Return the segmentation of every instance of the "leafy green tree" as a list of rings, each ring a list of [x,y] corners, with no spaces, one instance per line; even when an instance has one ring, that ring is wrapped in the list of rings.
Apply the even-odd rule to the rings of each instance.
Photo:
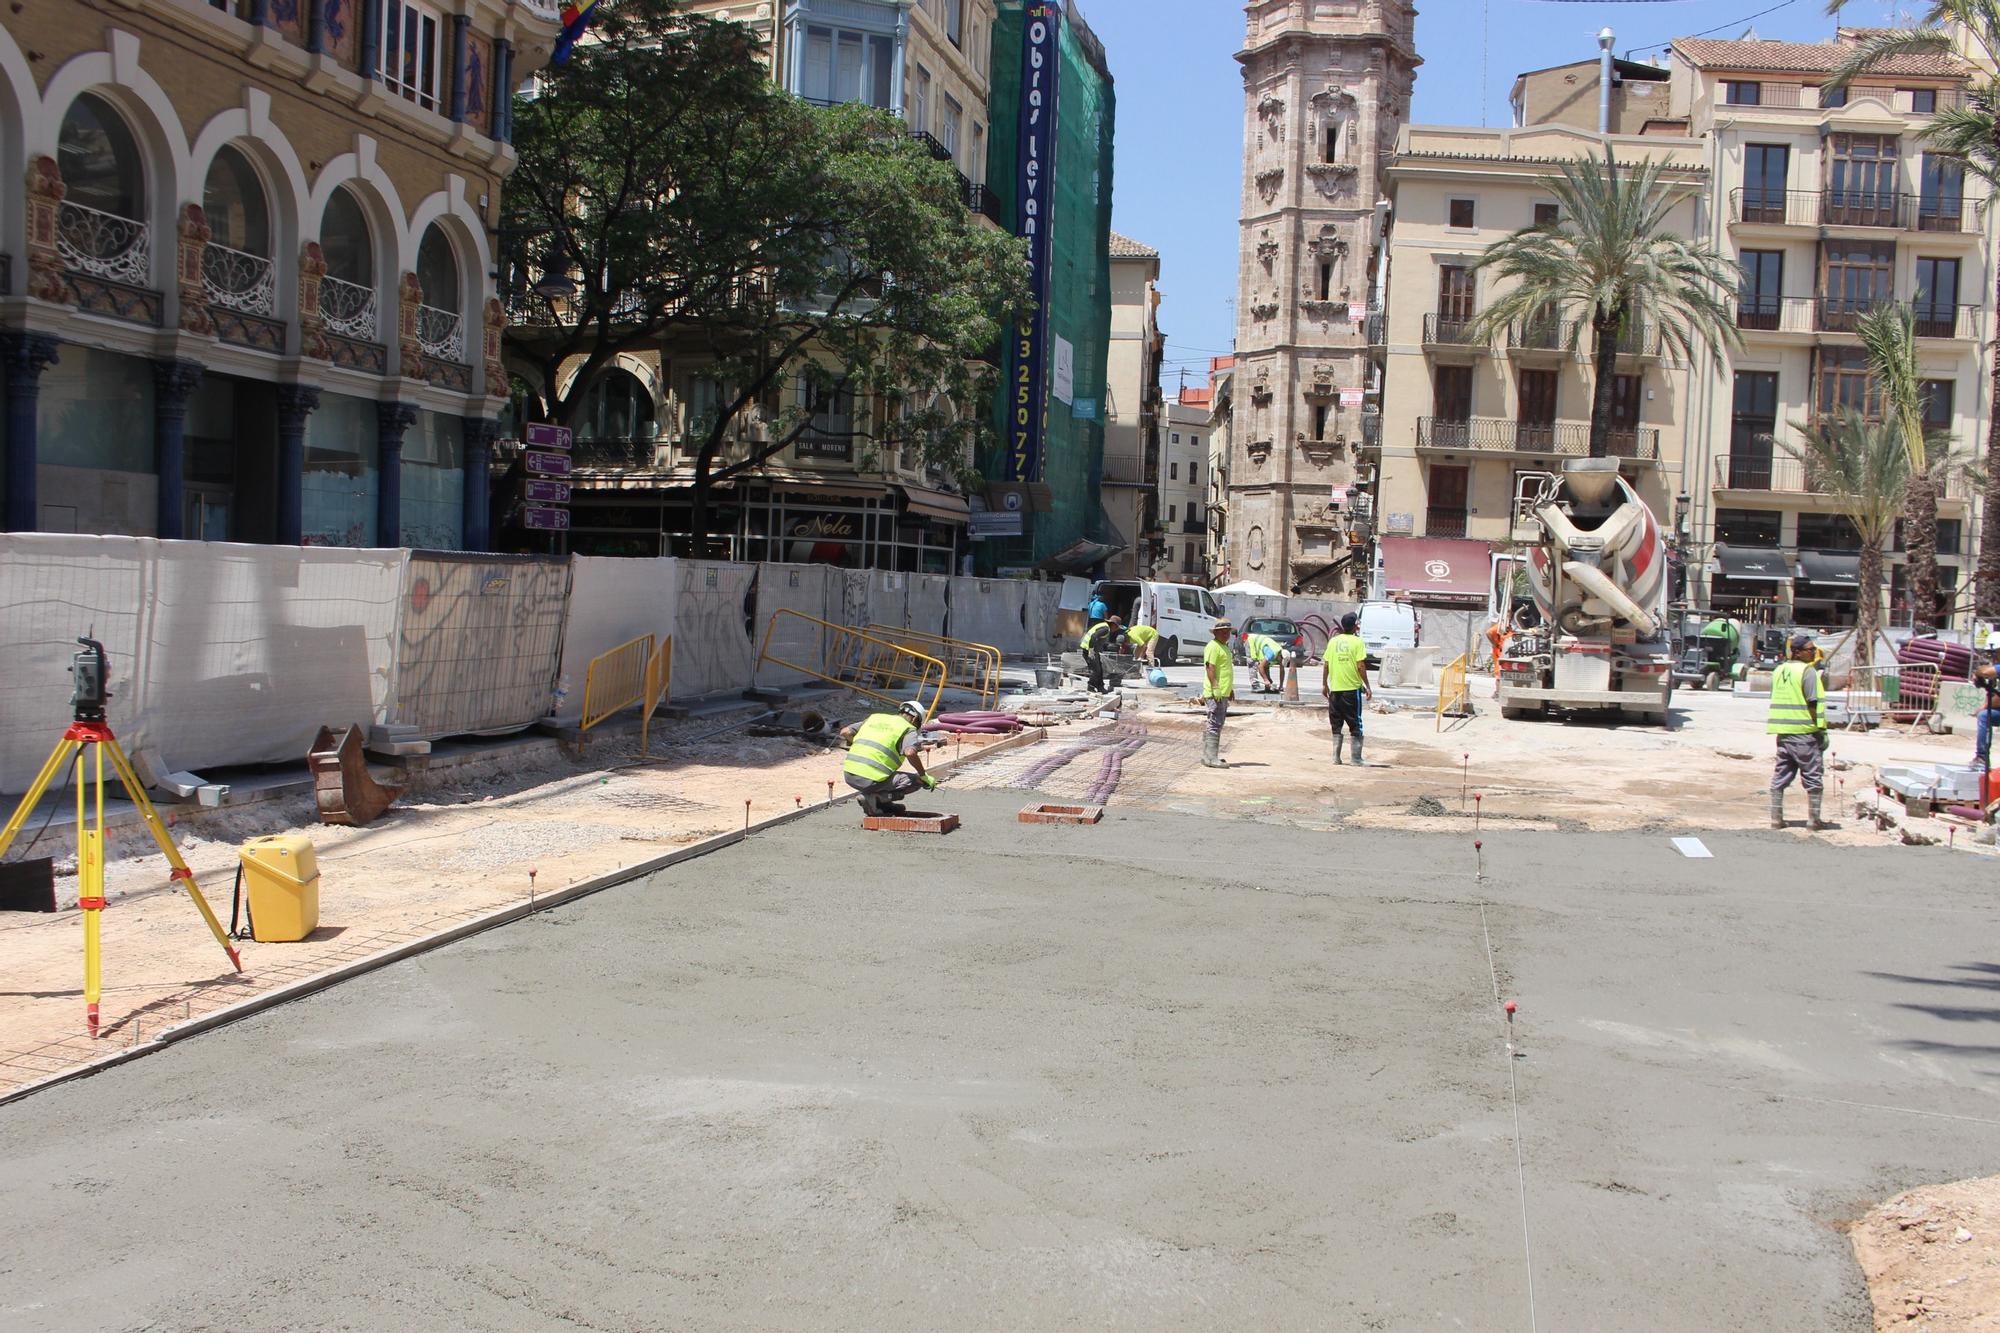
[[[1933,465],[1924,421],[1925,391],[1918,365],[1914,310],[1907,304],[1889,303],[1869,309],[1856,321],[1856,329],[1869,359],[1882,414],[1905,449],[1910,465],[1905,506],[1905,539],[1914,631],[1936,629],[1938,468]],[[1939,436],[1935,441],[1948,453],[1948,440]]]
[[[653,346],[704,359],[708,394],[688,422],[682,445],[694,463],[692,551],[705,550],[715,487],[764,464],[811,434],[833,429],[858,462],[895,448],[906,462],[961,470],[986,422],[994,371],[983,361],[1026,298],[1024,251],[1019,241],[982,223],[966,208],[960,176],[887,113],[856,105],[818,109],[772,88],[760,48],[748,29],[687,13],[676,0],[621,0],[534,99],[518,103],[516,144],[522,158],[506,195],[509,228],[546,239],[578,286],[573,297],[522,294],[531,316],[512,341],[536,363],[552,417],[567,422],[618,353]]]
[[[1558,220],[1518,230],[1490,247],[1474,269],[1517,280],[1474,317],[1473,336],[1490,339],[1511,325],[1574,317],[1590,330],[1594,379],[1588,455],[1610,456],[1616,359],[1621,340],[1642,337],[1650,330],[1667,353],[1692,361],[1698,354],[1713,359],[1740,341],[1728,300],[1740,282],[1740,267],[1702,242],[1673,232],[1667,217],[1689,188],[1663,178],[1664,165],[1650,158],[1634,166],[1619,166],[1608,147],[1603,161],[1586,157],[1563,165],[1560,174],[1541,183],[1558,201]]]
[[[1802,463],[1812,488],[1828,497],[1855,526],[1861,542],[1855,665],[1865,668],[1873,664],[1873,650],[1880,631],[1882,578],[1885,552],[1898,518],[1903,512],[1912,475],[1911,462],[1899,424],[1869,420],[1850,407],[1841,406],[1834,414],[1809,423],[1793,423],[1801,443],[1782,442],[1781,447]]]
[[[1829,77],[1828,85],[1842,89],[1889,57],[1917,54],[1958,54],[1963,48],[1976,66],[1968,100],[1940,108],[1920,136],[1930,153],[1956,161],[1965,172],[2000,191],[2000,59],[2000,0],[1933,0],[1914,27],[1870,30]],[[1989,423],[1983,472],[1987,491],[1982,510],[1976,578],[1975,614],[1986,623],[2000,623],[2000,497],[1991,489],[2000,476],[2000,340],[1991,346]],[[1917,599],[1919,611],[1928,615],[1935,600]],[[1827,13],[1838,14],[1845,0],[1833,0]],[[2000,305],[2000,269],[1996,269],[1996,305]]]

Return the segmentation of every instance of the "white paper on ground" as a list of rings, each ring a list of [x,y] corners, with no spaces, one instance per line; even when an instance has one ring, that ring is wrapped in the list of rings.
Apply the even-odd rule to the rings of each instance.
[[[1671,840],[1673,846],[1685,857],[1692,859],[1713,859],[1713,854],[1698,837],[1678,837]]]

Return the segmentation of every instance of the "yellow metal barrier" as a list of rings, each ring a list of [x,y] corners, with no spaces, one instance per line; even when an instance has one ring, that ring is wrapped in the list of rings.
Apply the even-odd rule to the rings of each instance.
[[[662,640],[658,649],[647,660],[643,690],[642,711],[642,754],[648,753],[650,722],[660,704],[669,696],[671,683],[673,637],[669,635]]]
[[[1470,700],[1468,674],[1468,654],[1462,654],[1441,670],[1439,677],[1439,697],[1435,730],[1441,730],[1444,716],[1469,717],[1472,712]]]
[[[586,673],[581,729],[587,731],[623,709],[641,701],[646,679],[646,668],[654,652],[655,637],[650,634],[621,645],[592,659]]]
[[[997,705],[999,697],[1002,653],[994,646],[880,624],[869,624],[864,631],[881,639],[926,653],[946,663],[949,686],[976,693],[988,708]]]
[[[903,701],[886,691],[907,685],[914,687],[916,701],[925,706],[926,718],[935,716],[949,675],[946,665],[935,657],[859,630],[783,608],[773,614],[758,661],[806,674],[894,706]],[[779,623],[787,618],[803,622],[820,631],[823,660],[817,665],[791,661],[773,653]],[[927,690],[930,696],[927,705],[923,697]]]

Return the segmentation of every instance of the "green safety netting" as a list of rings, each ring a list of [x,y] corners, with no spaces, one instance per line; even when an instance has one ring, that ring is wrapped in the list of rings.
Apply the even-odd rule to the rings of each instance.
[[[1053,368],[1044,375],[1049,395],[1042,478],[1050,494],[1050,509],[1032,516],[1027,537],[978,542],[981,571],[1041,564],[1083,540],[1123,542],[1107,530],[1100,499],[1111,305],[1108,239],[1111,221],[1115,95],[1102,48],[1073,5],[1066,3],[1059,58],[1049,294],[1049,338],[1045,354],[1052,362],[1058,337],[1073,348],[1074,390],[1071,403],[1055,399]],[[1021,84],[1020,58],[1025,0],[1000,0],[994,29],[988,178],[1007,219],[1014,220]],[[987,476],[1002,476],[999,441],[1006,439],[1007,386],[1002,385],[993,407],[997,440],[980,465]]]

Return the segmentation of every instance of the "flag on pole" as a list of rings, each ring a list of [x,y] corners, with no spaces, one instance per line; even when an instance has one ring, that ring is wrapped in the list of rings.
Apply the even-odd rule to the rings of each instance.
[[[561,8],[562,30],[551,56],[551,64],[561,64],[566,62],[574,46],[587,29],[590,19],[601,0],[584,0],[583,4],[575,0],[569,0]]]

